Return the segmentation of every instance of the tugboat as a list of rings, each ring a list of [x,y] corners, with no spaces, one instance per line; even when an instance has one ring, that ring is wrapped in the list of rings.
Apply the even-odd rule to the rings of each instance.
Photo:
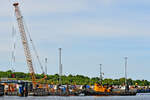
[[[120,92],[122,91],[118,92],[114,92],[112,91],[112,87],[106,85],[102,85],[97,83],[95,83],[94,88],[93,90],[84,90],[84,92],[82,92],[86,95],[84,96],[135,96],[136,94],[136,92],[132,92],[126,91],[122,92],[124,91]]]

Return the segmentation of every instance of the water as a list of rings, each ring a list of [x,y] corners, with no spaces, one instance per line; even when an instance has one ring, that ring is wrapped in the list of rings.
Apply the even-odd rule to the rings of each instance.
[[[0,100],[150,100],[150,94],[146,95],[148,94],[144,95],[146,94],[140,94],[142,95],[132,96],[110,96],[104,97],[100,96],[102,97],[98,96],[100,97],[92,96],[94,97],[90,96],[77,96],[79,97],[75,96],[77,97],[73,96],[68,97],[54,96],[40,97],[22,97],[12,96],[8,96],[0,97]]]

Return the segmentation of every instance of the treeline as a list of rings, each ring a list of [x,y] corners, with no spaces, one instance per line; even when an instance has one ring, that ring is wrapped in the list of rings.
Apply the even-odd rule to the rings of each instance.
[[[99,83],[100,82],[99,79],[100,81],[99,77],[96,77],[90,78],[86,76],[80,75],[71,75],[71,74],[67,76],[65,75],[64,74],[61,78],[62,80],[62,84],[72,84],[83,85],[87,84],[92,85],[95,83]],[[17,72],[13,72],[10,70],[9,70],[5,72],[4,71],[0,71],[0,78],[12,78],[14,80],[30,80],[31,82],[31,78],[30,73]],[[103,79],[102,84],[115,85],[124,85],[125,81],[125,78],[116,79],[112,79],[106,78],[107,79]],[[128,80],[127,78],[127,82],[129,85],[133,85],[137,84],[141,86],[146,86],[150,85],[150,82],[146,80],[132,80],[130,77]],[[50,84],[59,84],[59,75],[57,74],[53,75],[47,75],[47,79],[44,81],[40,81],[43,82],[48,82]],[[43,74],[36,74],[36,76],[37,80],[41,80],[44,76]]]

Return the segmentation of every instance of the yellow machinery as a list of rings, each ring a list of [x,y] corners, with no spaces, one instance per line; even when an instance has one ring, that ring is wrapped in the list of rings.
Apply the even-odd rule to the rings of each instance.
[[[99,92],[110,92],[110,89],[107,88],[107,86],[104,86],[97,83],[95,83],[94,86],[94,91]]]

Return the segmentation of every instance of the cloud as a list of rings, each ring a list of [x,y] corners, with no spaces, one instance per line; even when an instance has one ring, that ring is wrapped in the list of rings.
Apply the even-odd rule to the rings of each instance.
[[[121,21],[119,19],[118,23],[117,21],[108,21],[102,20],[104,21],[90,20],[89,18],[88,22],[85,20],[80,19],[78,20],[71,20],[63,22],[49,22],[49,21],[46,23],[41,21],[39,25],[37,22],[34,22],[31,32],[33,37],[37,37],[38,35],[38,40],[54,41],[57,42],[61,40],[63,41],[63,40],[67,41],[69,38],[73,39],[85,37],[89,37],[93,38],[98,37],[113,37],[111,38],[118,37],[146,37],[150,35],[150,31],[148,27],[144,26],[141,26],[141,24],[137,24],[129,22]],[[43,32],[44,34],[44,35],[42,34]]]

